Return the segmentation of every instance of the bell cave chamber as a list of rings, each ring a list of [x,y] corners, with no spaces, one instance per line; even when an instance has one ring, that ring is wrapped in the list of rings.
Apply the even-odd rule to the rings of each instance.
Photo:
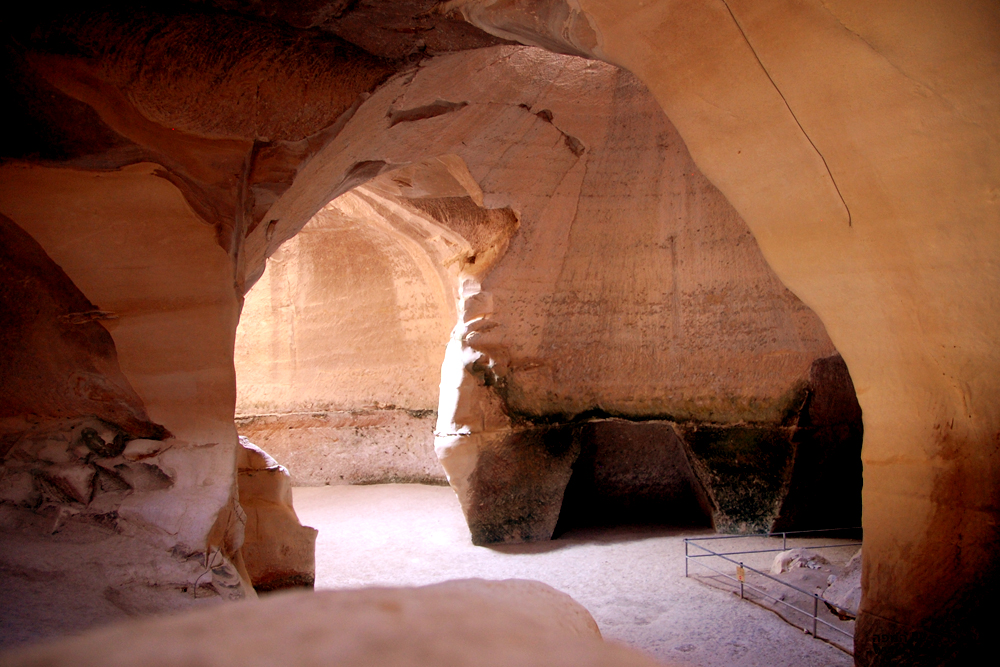
[[[0,536],[1,664],[208,664],[333,661],[345,664],[482,664],[485,642],[498,664],[762,664],[965,665],[984,641],[986,604],[997,589],[1000,358],[997,351],[1000,24],[997,3],[718,2],[553,0],[152,2],[137,7],[85,1],[69,9],[34,7],[4,25],[3,81],[16,131],[5,135],[0,163]],[[610,570],[593,569],[614,551],[635,592],[676,576],[638,549],[651,534],[737,535],[862,525],[853,655],[835,658],[751,624],[758,611],[727,602],[727,636],[706,631],[699,584],[681,579],[662,602],[636,597],[620,627],[586,591]],[[478,572],[457,552],[434,552],[443,573],[363,587],[325,586],[318,573],[330,543],[301,516],[315,510],[321,487],[342,495],[344,532],[367,530],[352,517],[401,484],[455,510],[448,539],[507,568]],[[403,531],[428,517],[416,500],[396,512]],[[420,559],[405,549],[387,556],[395,571]],[[336,560],[346,582],[367,563]],[[674,622],[661,642],[649,617]],[[531,576],[530,560],[560,576]]]

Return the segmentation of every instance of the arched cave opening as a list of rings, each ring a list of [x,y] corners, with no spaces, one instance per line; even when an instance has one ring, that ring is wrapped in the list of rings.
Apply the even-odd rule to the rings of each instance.
[[[671,525],[727,520],[739,530],[761,524],[760,516],[734,517],[723,491],[750,497],[774,511],[773,483],[800,468],[783,437],[802,432],[803,407],[818,390],[810,369],[835,352],[818,319],[770,273],[745,224],[698,170],[656,103],[633,76],[607,65],[517,48],[473,54],[424,68],[408,82],[405,96],[389,88],[371,103],[384,136],[370,138],[371,119],[343,130],[372,152],[349,155],[334,189],[347,191],[320,214],[318,223],[290,240],[281,238],[276,217],[247,227],[246,261],[271,252],[273,272],[257,282],[267,304],[245,303],[242,324],[253,330],[255,307],[270,312],[271,323],[237,351],[261,377],[241,384],[241,429],[308,483],[443,482],[435,450],[460,500],[475,544],[545,540],[574,526],[649,521]],[[261,590],[307,583],[312,533],[294,525],[289,484],[273,460],[246,446],[237,454],[238,498],[233,496],[230,340],[238,312],[230,252],[177,185],[144,162],[96,177],[55,168],[7,169],[5,200],[20,203],[20,192],[48,192],[53,182],[75,184],[48,198],[59,209],[100,211],[100,226],[83,217],[59,226],[39,208],[8,209],[85,293],[79,305],[60,304],[59,327],[91,325],[106,315],[123,370],[155,420],[175,436],[137,454],[144,461],[114,464],[148,471],[154,456],[172,463],[170,489],[139,483],[99,490],[110,505],[94,504],[95,463],[71,462],[81,481],[79,494],[56,501],[85,515],[174,534],[172,604],[185,605],[205,589],[236,598],[253,582]],[[436,104],[435,76],[488,69],[506,86],[457,90],[469,103]],[[3,490],[19,504],[36,504],[36,476],[67,463],[41,460],[30,442],[29,459]],[[772,497],[746,490],[745,470],[761,457]],[[110,604],[128,610],[147,592],[140,581]],[[61,240],[67,232],[101,239],[84,253]],[[290,554],[301,557],[301,568],[258,569]],[[299,446],[311,436],[342,444],[325,450]],[[584,87],[588,95],[566,96],[552,81]],[[269,202],[264,181],[247,206]],[[761,444],[775,444],[784,457],[760,456]],[[116,247],[115,264],[102,260],[104,247]],[[333,237],[332,243],[309,246],[310,237]],[[177,243],[163,244],[164,228]]]
[[[239,431],[289,467],[294,483],[305,486],[398,483],[444,484],[451,474],[476,545],[501,545],[496,552],[526,558],[546,553],[543,543],[519,549],[510,542],[554,539],[554,551],[589,540],[595,550],[667,533],[754,532],[854,526],[859,524],[861,416],[847,367],[836,353],[814,359],[780,399],[782,410],[755,422],[684,418],[661,414],[621,416],[594,409],[575,414],[534,415],[510,408],[511,393],[524,390],[516,374],[536,370],[484,335],[523,320],[554,318],[531,301],[539,296],[490,276],[516,276],[527,270],[519,233],[531,234],[531,217],[493,208],[503,225],[493,228],[468,165],[456,156],[440,156],[385,173],[331,202],[272,257],[267,270],[247,297],[237,343]],[[425,584],[442,575],[429,561],[448,540],[447,529],[417,514],[422,510],[448,511],[424,494],[407,497],[413,506],[392,505],[396,489],[384,487],[366,496],[372,506],[358,505],[360,496],[299,493],[307,515],[337,524],[315,522],[337,536],[336,542],[316,542],[317,574],[322,563],[324,584]],[[723,238],[708,249],[685,238],[685,228],[647,258],[652,263],[677,259],[673,285],[685,284],[685,241],[706,256],[742,245],[745,232],[731,220],[705,226]],[[439,417],[450,409],[448,425],[470,425],[468,437],[480,439],[474,468],[464,481],[455,465],[444,469],[433,455],[435,438],[451,443]],[[747,292],[721,297],[721,308],[774,322],[790,311],[814,327],[815,316],[771,283],[781,298],[768,300]],[[553,335],[555,359],[566,346],[597,340],[598,354],[615,354],[622,341],[581,325],[568,342]],[[505,571],[462,555],[463,575],[504,576]],[[259,591],[271,590],[266,573],[255,569],[255,544],[244,545],[244,556]],[[614,308],[607,298],[577,288],[583,308]],[[724,353],[740,347],[738,336],[724,330],[717,338]],[[415,546],[411,529],[438,548],[426,554]],[[386,556],[400,560],[394,576],[378,566]],[[448,366],[445,340],[458,352],[461,366]],[[541,556],[532,577],[555,576]],[[689,312],[707,299],[697,293],[683,298]],[[617,619],[622,610],[598,606],[601,618]],[[516,311],[506,308],[506,298],[533,305]],[[276,588],[303,583],[287,573]],[[643,277],[617,275],[625,288]],[[587,586],[590,575],[582,575],[576,586]],[[696,238],[699,227],[685,227]],[[570,225],[587,225],[585,216]],[[656,527],[645,534],[636,526]]]
[[[428,229],[433,223],[402,207],[373,182],[342,195],[321,210],[300,233],[286,243],[270,258],[267,270],[246,297],[236,342],[237,396],[237,430],[290,468],[295,484],[307,486],[401,482],[447,483],[433,452],[433,429],[444,344],[455,321],[455,282],[445,265],[448,242],[440,239],[442,229]]]
[[[290,467],[298,485],[446,481],[428,443],[436,406],[453,412],[437,429],[438,441],[479,439],[472,470],[450,470],[477,544],[546,539],[577,527],[640,524],[713,527],[727,533],[857,526],[860,522],[861,415],[849,374],[816,317],[771,274],[741,220],[695,169],[681,143],[646,197],[661,209],[649,224],[622,231],[618,243],[593,245],[609,218],[597,207],[563,220],[565,241],[555,249],[571,274],[551,276],[547,293],[518,279],[537,267],[540,223],[509,182],[486,195],[517,208],[485,208],[484,193],[465,160],[453,153],[387,171],[330,203],[271,258],[270,267],[247,298],[237,344],[240,431]],[[646,383],[645,405],[633,411],[601,407],[638,373]],[[637,138],[604,137],[605,145],[590,144],[610,173],[620,168]],[[439,376],[441,347],[457,317],[459,366]],[[524,355],[524,343],[495,331],[542,329],[548,342]],[[608,373],[607,356],[616,357],[615,382],[584,380]],[[595,274],[581,284],[572,273],[581,261]],[[635,339],[652,360],[653,374],[636,358]],[[626,83],[619,105],[632,104],[640,93]],[[688,393],[669,404],[654,394],[671,390]],[[559,383],[566,378],[584,391],[582,401]],[[679,368],[689,376],[672,386],[664,378]],[[636,251],[639,257],[623,264],[612,252]],[[625,198],[604,188],[590,199]],[[638,285],[645,293],[640,304],[628,294]],[[660,113],[659,139],[671,129]],[[650,303],[649,293],[659,290],[661,301]],[[550,113],[534,117],[551,125]]]

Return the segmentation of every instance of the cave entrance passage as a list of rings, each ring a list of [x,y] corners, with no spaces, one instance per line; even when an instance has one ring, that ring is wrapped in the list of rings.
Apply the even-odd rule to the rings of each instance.
[[[237,424],[240,432],[288,467],[296,486],[401,482],[447,484],[445,475],[433,452],[433,437],[444,348],[456,319],[456,258],[464,251],[459,236],[440,226],[398,192],[424,183],[410,172],[437,175],[450,199],[458,199],[454,179],[447,180],[452,161],[436,159],[420,170],[400,170],[360,186],[330,202],[269,259],[266,271],[248,294],[238,332],[235,355],[238,381]],[[436,204],[440,198],[425,197],[418,204]]]
[[[497,311],[493,293],[482,288],[482,280],[502,259],[522,220],[508,208],[488,209],[467,165],[457,156],[443,156],[384,174],[333,201],[271,258],[267,271],[247,298],[236,353],[239,382],[238,424],[241,432],[289,467],[296,485],[364,484],[394,482],[451,483],[460,496],[475,544],[544,540],[576,527],[639,524],[714,527],[725,532],[759,532],[858,525],[860,516],[861,414],[846,366],[837,354],[815,360],[806,378],[783,398],[785,410],[760,421],[672,417],[618,418],[595,409],[562,419],[518,414],[518,392],[533,381],[538,361],[510,359],[518,344],[493,335],[510,327],[510,314]],[[522,245],[489,283],[505,299],[517,298],[516,289],[503,286],[525,261]],[[551,347],[592,343],[599,354],[619,343],[582,328],[575,339]],[[663,248],[664,261],[678,262],[676,241]],[[530,309],[517,317],[530,322],[535,315]],[[599,305],[583,300],[579,309],[590,310]],[[457,443],[459,463],[449,457]]]
[[[499,59],[488,53],[467,54],[461,62],[477,74],[448,90],[462,99],[431,116],[413,112],[431,92],[440,60],[420,71],[391,106],[387,123],[364,141],[374,145],[352,165],[317,158],[340,188],[366,181],[328,204],[309,226],[271,259],[267,324],[255,344],[237,346],[237,368],[253,366],[254,380],[241,370],[239,404],[245,432],[289,466],[300,484],[443,481],[442,468],[461,503],[475,544],[544,540],[572,526],[629,522],[707,525],[734,532],[857,525],[860,509],[860,413],[848,373],[818,317],[783,286],[766,261],[741,216],[696,167],[679,134],[646,88],[633,75],[608,65],[520,48]],[[517,85],[483,91],[474,82],[486,74]],[[580,89],[588,93],[569,98],[558,91]]]

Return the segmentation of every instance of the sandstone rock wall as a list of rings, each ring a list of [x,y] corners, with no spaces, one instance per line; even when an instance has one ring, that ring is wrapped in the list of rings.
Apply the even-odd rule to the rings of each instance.
[[[268,268],[245,300],[236,348],[238,379],[237,413],[241,415],[302,412],[396,405],[415,410],[436,408],[436,389],[443,352],[440,342],[446,339],[454,321],[454,278],[417,242],[392,227],[358,195],[348,193],[316,215],[304,229],[268,259]]]
[[[346,484],[405,483],[447,484],[446,477],[433,451],[433,431],[435,416],[434,411],[409,411],[401,409],[355,409],[355,410],[257,415],[237,417],[236,424],[239,432],[264,447],[286,466],[294,486],[316,486]]]
[[[971,647],[986,640],[981,614],[1000,585],[994,565],[999,542],[998,520],[1000,358],[996,338],[999,237],[996,233],[1000,110],[1000,9],[987,0],[964,3],[758,2],[727,0],[718,3],[564,0],[530,3],[463,0],[454,3],[470,20],[498,36],[573,48],[626,67],[644,81],[680,131],[699,166],[747,221],[769,262],[784,282],[819,314],[851,370],[865,416],[864,591],[856,640],[858,664],[960,664],[972,660]]]
[[[526,416],[573,415],[590,410],[634,416],[658,416],[715,421],[775,421],[789,406],[793,385],[804,377],[813,359],[835,351],[818,318],[780,283],[769,268],[740,216],[693,164],[683,140],[641,83],[626,72],[590,67],[583,93],[551,93],[537,104],[551,108],[554,123],[587,147],[547,198],[534,199],[522,209],[521,226],[506,255],[482,283],[493,296],[492,328],[479,333],[474,346],[482,350],[502,349],[509,369],[503,376],[505,399],[512,410]],[[503,184],[516,193],[517,182]]]
[[[444,341],[454,323],[455,276],[445,266],[447,260],[430,241],[412,234],[398,212],[388,214],[372,196],[354,192],[342,195],[316,215],[304,229],[269,258],[268,267],[246,299],[237,336],[235,359],[238,379],[237,414],[240,432],[260,444],[290,468],[295,483],[310,485],[398,481],[444,481],[444,476],[433,455],[433,419]],[[410,214],[410,222],[427,223]]]
[[[148,568],[112,557],[103,568],[81,567],[66,550],[52,556],[66,571],[81,608],[102,606],[106,588],[122,591],[117,608],[133,615],[197,603],[198,595],[226,599],[254,596],[239,553],[243,537],[240,509],[236,501],[232,416],[234,377],[229,361],[238,308],[229,258],[217,244],[213,230],[193,214],[174,185],[154,175],[154,165],[140,164],[117,172],[97,174],[68,169],[8,163],[0,167],[0,212],[33,238],[32,256],[16,258],[19,268],[50,267],[13,284],[13,313],[34,311],[35,321],[18,324],[17,331],[31,332],[4,362],[12,363],[9,386],[23,406],[13,429],[5,419],[5,437],[4,486],[36,479],[35,495],[4,498],[50,519],[45,527],[29,516],[6,521],[13,542],[38,541],[57,530],[86,534],[80,541],[149,558]],[[40,623],[42,632],[58,632],[61,614],[50,610]],[[48,299],[32,303],[32,290],[49,282]],[[98,524],[96,533],[75,524]]]

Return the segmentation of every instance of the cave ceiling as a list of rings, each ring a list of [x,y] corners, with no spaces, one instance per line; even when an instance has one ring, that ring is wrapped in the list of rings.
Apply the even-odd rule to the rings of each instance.
[[[134,160],[141,150],[102,121],[98,112],[53,80],[50,70],[71,61],[90,65],[103,80],[125,91],[127,99],[150,120],[216,138],[299,140],[331,124],[353,101],[358,93],[371,90],[394,73],[411,68],[425,57],[507,43],[474,27],[455,13],[441,13],[438,0],[340,0],[312,2],[198,0],[191,2],[151,2],[139,3],[87,2],[26,7],[18,19],[4,22],[1,84],[5,90],[10,120],[20,129],[0,142],[0,157],[49,161],[70,161],[97,154],[116,153],[118,162]],[[260,100],[268,101],[268,79],[299,80],[316,95],[326,95],[330,103],[321,106],[307,96],[263,109]],[[256,123],[227,108],[233,102],[202,110],[198,102],[219,101],[227,95],[257,117]],[[245,97],[254,88],[257,105]],[[264,66],[248,72],[250,62]]]

